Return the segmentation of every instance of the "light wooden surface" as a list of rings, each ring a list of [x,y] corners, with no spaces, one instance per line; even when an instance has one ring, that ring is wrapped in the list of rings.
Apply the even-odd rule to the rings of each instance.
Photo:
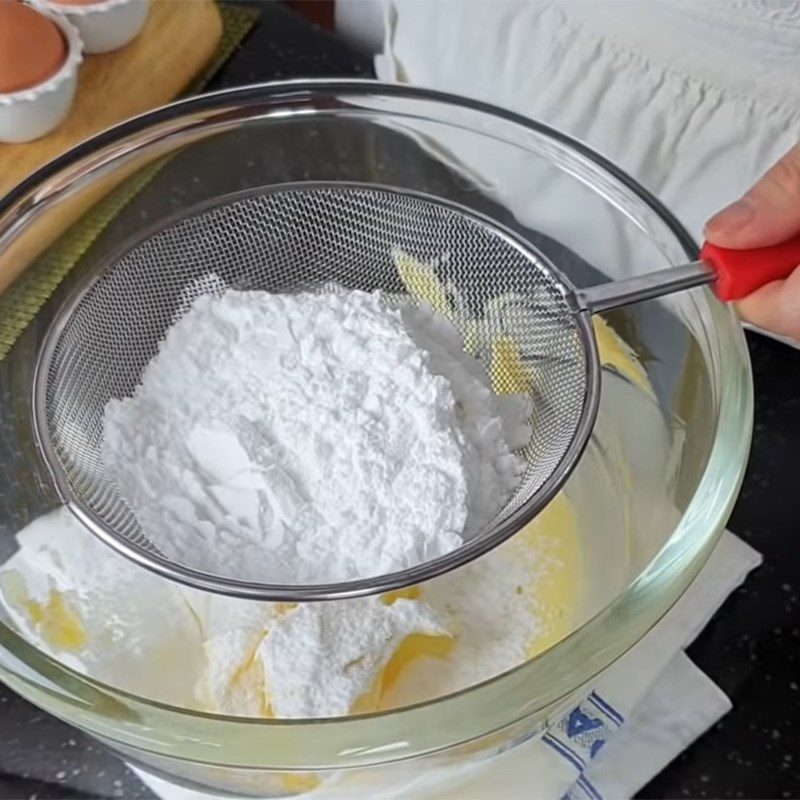
[[[121,121],[171,101],[182,92],[211,60],[218,46],[222,32],[222,21],[214,0],[151,0],[148,21],[139,36],[127,46],[110,53],[86,56],[80,72],[75,101],[67,118],[55,131],[36,141],[22,144],[0,144],[0,194],[4,193],[41,166],[85,139]],[[25,269],[31,260],[43,250],[83,213],[126,176],[120,175],[93,190],[65,202],[61,208],[17,240],[11,248],[0,254],[0,293]]]

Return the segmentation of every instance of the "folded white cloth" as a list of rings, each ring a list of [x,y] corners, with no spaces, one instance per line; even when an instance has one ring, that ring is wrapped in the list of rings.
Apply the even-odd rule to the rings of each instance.
[[[610,798],[630,798],[730,709],[730,699],[681,651],[668,661],[627,721],[590,764],[581,779],[577,780],[570,791],[570,798],[579,798],[582,793]]]
[[[375,61],[377,77],[456,93],[503,106],[550,125],[588,143],[642,183],[669,207],[698,239],[708,216],[737,197],[800,137],[800,47],[800,0],[735,0],[701,3],[679,0],[644,3],[633,0],[595,0],[591,3],[544,0],[482,0],[422,3],[411,0],[384,0],[383,47]],[[348,9],[361,9],[351,0],[339,9],[339,24],[346,26]],[[532,186],[514,186],[513,191],[534,195]],[[375,24],[375,11],[361,21]]]
[[[338,0],[337,27],[355,40],[373,45],[383,37],[375,63],[378,78],[430,87],[501,105],[555,127],[583,141],[619,165],[667,205],[699,241],[708,216],[741,195],[758,177],[800,138],[800,47],[800,0],[730,0],[701,3],[679,0],[644,3],[633,0],[594,0],[590,3],[543,0],[481,0],[423,3],[408,0]],[[511,168],[502,182],[500,200],[522,220],[544,232],[558,223],[549,219],[548,210],[574,228],[578,218],[592,255],[591,263],[601,268],[625,258],[624,251],[604,243],[602,235],[615,224],[601,209],[583,210],[565,197],[561,203],[543,202],[529,170]],[[481,154],[470,152],[467,161],[479,175]]]
[[[732,707],[728,698],[683,652],[729,595],[761,561],[760,555],[736,536],[726,533],[699,575],[678,603],[645,638],[597,679],[593,693],[541,737],[469,767],[425,771],[384,797],[435,800],[481,800],[499,796],[506,800],[540,798],[623,798],[630,797]],[[135,769],[143,781],[163,800],[209,800],[216,796],[187,790]],[[325,798],[325,785],[312,792],[314,798]]]

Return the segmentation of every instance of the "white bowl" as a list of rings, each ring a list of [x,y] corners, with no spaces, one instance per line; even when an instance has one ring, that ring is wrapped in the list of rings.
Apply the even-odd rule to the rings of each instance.
[[[12,93],[0,93],[0,142],[19,143],[34,140],[48,133],[59,125],[69,112],[77,86],[78,68],[82,60],[82,42],[77,30],[63,15],[48,10],[38,9],[42,15],[54,22],[61,30],[67,44],[67,57],[58,71],[40,84]]]
[[[103,53],[117,49],[127,44],[137,36],[146,22],[148,11],[148,0],[104,0],[86,5],[71,5],[50,0],[30,0],[31,3],[40,9],[56,12],[65,15],[78,30],[87,54]]]

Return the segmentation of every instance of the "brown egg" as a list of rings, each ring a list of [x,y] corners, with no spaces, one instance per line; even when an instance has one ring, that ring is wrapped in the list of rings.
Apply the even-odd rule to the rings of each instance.
[[[57,25],[33,9],[15,0],[0,0],[0,93],[10,93],[38,85],[56,73],[67,58],[67,46],[63,36]]]

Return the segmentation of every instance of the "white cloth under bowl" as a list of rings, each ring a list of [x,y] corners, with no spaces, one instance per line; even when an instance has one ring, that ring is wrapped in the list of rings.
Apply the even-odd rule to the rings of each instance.
[[[462,800],[563,798],[569,800],[631,797],[732,707],[728,697],[684,654],[687,647],[731,593],[761,561],[760,555],[736,536],[726,532],[697,579],[662,621],[632,650],[600,676],[588,698],[542,736],[469,767],[455,767],[445,773],[409,767],[409,782],[390,794],[374,796],[407,800]],[[133,770],[162,800],[211,800],[218,796],[182,788],[137,769]],[[327,793],[325,784],[306,796],[323,800]]]

